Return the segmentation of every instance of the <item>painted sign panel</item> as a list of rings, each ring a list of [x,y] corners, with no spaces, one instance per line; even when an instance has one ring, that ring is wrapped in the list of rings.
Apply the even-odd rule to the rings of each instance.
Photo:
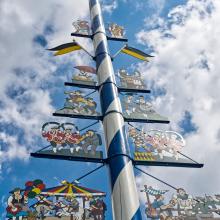
[[[148,161],[169,162],[173,162],[186,163],[193,162],[191,161],[185,157],[179,154],[185,146],[185,141],[181,135],[176,132],[172,131],[151,130],[147,131],[139,131],[135,128],[130,126],[129,131],[129,136],[135,148],[134,153],[134,160],[143,161]]]
[[[123,26],[119,26],[118,24],[114,23],[110,23],[108,26],[108,31],[111,36],[111,37],[116,38],[123,38],[125,34],[125,30]]]
[[[71,183],[66,181],[62,181],[61,185],[54,187],[50,188],[46,188],[46,186],[42,180],[38,179],[32,181],[27,181],[23,188],[16,187],[9,193],[11,194],[8,198],[6,211],[7,213],[6,218],[14,220],[18,219],[20,220],[24,219],[31,220],[43,219],[48,220],[57,219],[70,220],[74,219],[81,220],[104,220],[105,218],[106,205],[103,199],[106,194],[100,191],[95,190],[84,187],[79,185],[74,182]]]
[[[96,149],[102,145],[102,140],[101,135],[94,130],[90,129],[83,132],[79,132],[78,127],[71,123],[62,123],[62,124],[55,122],[46,122],[42,127],[42,136],[50,145],[46,148],[39,152],[42,153],[52,155],[70,156],[80,157],[99,158],[103,158],[103,152]]]
[[[72,23],[72,24],[75,30],[75,32],[73,33],[80,34],[88,35],[90,34],[90,30],[89,23],[90,22],[82,20],[78,20]]]
[[[146,203],[145,214],[147,219],[170,220],[189,220],[216,219],[220,219],[220,195],[208,196],[209,195],[201,196],[193,196],[189,194],[182,188],[178,189],[173,193],[168,190],[161,190],[154,187],[145,185],[143,190],[141,192],[145,193],[147,202]]]
[[[120,87],[124,88],[133,89],[146,89],[146,86],[142,77],[141,78],[141,73],[137,70],[136,70],[132,73],[128,73],[126,69],[120,69],[118,73],[118,76],[120,80]]]
[[[122,101],[122,106],[124,110],[123,114],[125,118],[135,119],[139,119],[157,121],[168,121],[168,118],[160,115],[154,110],[152,105],[149,101],[145,100],[144,96],[139,96],[131,94],[125,94]]]
[[[77,73],[73,75],[72,80],[73,83],[87,85],[93,85],[93,86],[97,85],[97,82],[96,71],[93,67],[87,66],[77,66],[75,67],[74,68],[80,71],[78,72]]]
[[[83,92],[79,90],[75,91],[67,92],[64,93],[69,96],[67,97],[63,108],[59,110],[56,111],[56,113],[65,114],[76,115],[80,115],[97,116],[101,114],[96,111],[97,105],[97,103],[91,97],[87,97],[83,96]]]

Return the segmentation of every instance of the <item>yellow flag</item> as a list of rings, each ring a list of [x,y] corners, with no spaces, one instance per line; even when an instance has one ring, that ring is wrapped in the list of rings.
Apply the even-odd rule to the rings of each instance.
[[[122,52],[129,55],[139,59],[145,61],[149,62],[149,58],[154,57],[150,55],[145,53],[144,52],[132,47],[130,47],[127,45],[120,51]]]
[[[76,42],[73,42],[69,43],[63,44],[53,48],[47,50],[54,51],[58,51],[53,55],[56,56],[66,54],[71,52],[74,51],[82,49],[80,45],[79,46]]]

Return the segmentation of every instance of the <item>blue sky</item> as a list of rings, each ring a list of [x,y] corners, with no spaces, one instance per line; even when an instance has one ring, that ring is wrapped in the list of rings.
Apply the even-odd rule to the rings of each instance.
[[[143,74],[149,89],[153,90],[152,98],[155,108],[164,115],[168,116],[171,121],[171,125],[145,125],[146,129],[155,128],[172,129],[182,133],[186,139],[187,146],[183,151],[200,162],[205,162],[205,167],[200,170],[181,169],[181,178],[175,178],[179,175],[180,169],[174,168],[145,168],[150,172],[174,185],[186,188],[190,193],[201,194],[205,192],[212,194],[220,192],[219,186],[220,178],[217,171],[213,172],[213,167],[219,167],[219,133],[220,129],[219,116],[220,99],[218,93],[220,86],[220,81],[218,71],[219,63],[218,58],[220,54],[216,49],[220,47],[219,32],[219,20],[220,5],[218,0],[202,0],[197,2],[193,1],[173,0],[168,1],[162,0],[120,0],[116,1],[105,1],[103,6],[105,23],[115,22],[126,27],[126,35],[129,39],[129,45],[133,46],[156,55],[150,64],[144,63],[124,55],[119,55],[114,62],[115,71],[121,67],[138,68]],[[48,186],[54,186],[59,184],[60,180],[66,179],[71,181],[97,166],[93,164],[83,164],[79,162],[57,161],[53,160],[30,158],[29,153],[37,150],[45,145],[40,136],[41,125],[45,122],[56,119],[60,121],[73,121],[81,127],[85,126],[87,122],[68,119],[53,118],[52,114],[56,109],[61,108],[64,102],[64,81],[70,78],[73,71],[73,66],[82,64],[95,65],[85,53],[78,52],[60,57],[54,57],[44,49],[52,46],[71,41],[72,21],[79,19],[88,19],[88,1],[69,0],[64,2],[50,0],[46,2],[42,0],[37,3],[29,0],[12,0],[9,5],[8,0],[1,0],[0,5],[0,55],[1,59],[0,107],[0,201],[4,205],[0,207],[0,215],[4,216],[5,203],[11,189],[17,186],[22,187],[26,180],[42,178]],[[108,219],[111,219],[111,209],[107,168],[103,168],[97,172],[81,181],[81,185],[107,192]],[[163,185],[137,173],[137,184],[140,189],[147,182],[163,189]],[[122,46],[120,43],[110,43],[112,53]],[[82,40],[82,44],[91,50],[92,47],[88,40]],[[141,203],[145,202],[144,195],[140,195]],[[206,179],[213,179],[208,183]],[[135,125],[140,128],[140,123]]]

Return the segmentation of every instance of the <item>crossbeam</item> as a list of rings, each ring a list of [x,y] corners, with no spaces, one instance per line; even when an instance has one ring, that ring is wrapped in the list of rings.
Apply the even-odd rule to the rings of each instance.
[[[77,37],[81,37],[93,39],[94,35],[90,35],[75,33],[71,33],[71,36]],[[107,40],[115,41],[128,42],[128,39],[126,38],[118,38],[107,36]]]
[[[128,118],[124,117],[124,121],[127,122],[132,122],[147,123],[158,123],[162,124],[160,123],[164,124],[168,124],[171,122],[168,120],[156,120],[146,119],[132,118]]]
[[[96,85],[92,85],[82,84],[74,82],[65,82],[64,85],[67,86],[82,88],[90,89],[99,90],[100,86]],[[151,91],[152,90],[140,89],[136,89],[128,88],[118,87],[118,92],[136,93],[150,93]]]
[[[47,154],[39,152],[35,152],[37,153],[33,153],[29,154],[33,157],[38,158],[40,158],[53,159],[73,161],[84,162],[101,163],[105,164],[105,159],[96,158],[84,157],[73,156],[69,155],[67,157],[67,155],[51,154]]]
[[[53,113],[53,116],[65,117],[74,118],[86,119],[95,120],[102,120],[102,116],[96,116],[86,115],[72,114],[58,113]]]
[[[191,163],[175,162],[170,162],[154,161],[145,161],[137,160],[133,160],[133,163],[136,167],[136,165],[147,166],[158,166],[173,167],[177,167],[194,168],[201,168],[205,165],[204,164],[196,163]]]

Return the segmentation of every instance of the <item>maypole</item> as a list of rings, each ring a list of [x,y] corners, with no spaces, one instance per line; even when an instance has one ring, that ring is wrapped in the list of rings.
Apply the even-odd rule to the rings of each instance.
[[[93,42],[95,53],[95,58],[98,78],[101,108],[102,108],[104,130],[106,143],[106,148],[108,156],[108,164],[111,178],[112,194],[113,218],[117,220],[129,220],[142,219],[141,214],[140,207],[132,163],[130,157],[130,153],[126,136],[125,131],[124,119],[122,114],[122,110],[115,79],[114,74],[111,57],[109,53],[107,39],[101,11],[99,0],[90,0],[90,12],[92,28]]]
[[[113,220],[142,220],[140,206],[133,168],[134,167],[139,171],[177,190],[177,188],[149,174],[136,166],[163,166],[200,168],[204,165],[198,163],[189,157],[179,151],[185,146],[185,141],[181,135],[173,131],[165,131],[154,129],[144,132],[129,122],[150,123],[161,123],[165,124],[169,123],[168,118],[160,115],[153,108],[152,104],[142,95],[136,95],[151,93],[146,88],[140,73],[137,69],[133,74],[128,74],[125,69],[120,69],[118,75],[120,82],[116,82],[113,68],[112,61],[120,52],[134,57],[140,60],[148,62],[152,56],[138,49],[131,47],[126,44],[113,56],[110,55],[108,47],[108,40],[128,42],[128,40],[123,37],[123,27],[113,23],[108,27],[111,36],[107,36],[102,16],[99,0],[89,0],[89,4],[91,20],[91,28],[88,21],[76,20],[78,21],[73,23],[75,30],[70,36],[88,38],[92,39],[94,48],[94,56],[90,54],[87,50],[74,39],[72,42],[62,44],[49,50],[55,52],[55,56],[64,54],[79,50],[83,50],[96,62],[96,69],[89,66],[75,66],[75,68],[81,72],[73,75],[72,82],[65,82],[65,86],[72,87],[75,89],[64,93],[69,96],[65,99],[64,107],[53,113],[54,116],[93,120],[97,121],[80,129],[74,123],[66,122],[61,123],[54,121],[45,123],[42,127],[42,137],[51,144],[30,155],[34,157],[63,160],[97,163],[101,163],[102,165],[76,179],[77,182],[82,179],[98,170],[104,166],[108,166],[111,181],[111,194],[113,214]],[[104,219],[105,205],[102,200],[98,199],[90,202],[90,209],[85,211],[85,201],[83,202],[84,218],[93,216],[96,219]],[[96,125],[100,120],[104,127],[106,155],[101,151],[95,149],[102,146],[102,139],[100,135],[97,131],[89,128]],[[97,104],[90,96],[97,91],[99,91],[102,114],[96,110]],[[125,128],[125,122],[128,122],[129,129],[128,133],[130,140],[133,144],[135,152],[131,155]],[[159,216],[156,209],[151,208],[145,214],[151,219]],[[93,90],[86,95],[80,90],[75,88]],[[119,94],[123,94],[122,102],[120,101]],[[63,216],[65,216],[72,213],[64,213]],[[162,191],[154,190],[157,194]],[[93,74],[94,78],[87,74]]]

